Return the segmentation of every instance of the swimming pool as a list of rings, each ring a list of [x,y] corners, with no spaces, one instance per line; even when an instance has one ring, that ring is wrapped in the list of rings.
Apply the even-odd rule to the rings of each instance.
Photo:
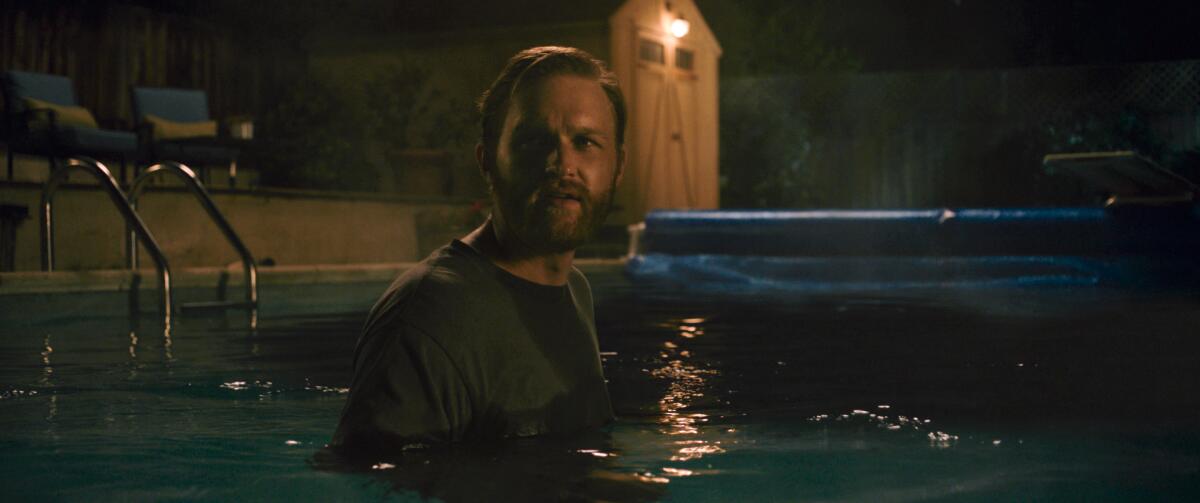
[[[838,291],[797,290],[741,297],[650,281],[633,284],[618,270],[592,274],[605,367],[619,421],[606,432],[577,439],[525,441],[423,453],[357,470],[326,461],[319,453],[336,423],[350,377],[351,351],[366,309],[385,285],[374,283],[265,290],[257,329],[250,330],[242,313],[182,317],[167,334],[151,319],[72,311],[87,299],[6,299],[0,353],[0,450],[5,500],[411,500],[426,495],[448,500],[573,499],[708,501],[763,500],[904,501],[934,499],[996,500],[1063,499],[1079,500],[1194,499],[1200,492],[1200,349],[1193,327],[1200,326],[1200,302],[1187,292],[1134,290],[1076,285]],[[21,314],[49,301],[37,317]]]

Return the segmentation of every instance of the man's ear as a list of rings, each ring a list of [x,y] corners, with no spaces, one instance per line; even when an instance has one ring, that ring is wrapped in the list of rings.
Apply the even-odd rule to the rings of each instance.
[[[622,146],[618,148],[617,159],[616,174],[614,178],[613,188],[615,189],[622,181],[625,170],[627,157],[625,148]]]
[[[485,146],[481,141],[475,145],[475,156],[480,174],[491,189],[492,171],[493,167],[489,158],[487,150]]]

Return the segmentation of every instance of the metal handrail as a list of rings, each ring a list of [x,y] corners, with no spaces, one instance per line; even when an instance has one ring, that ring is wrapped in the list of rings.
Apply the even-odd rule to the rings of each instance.
[[[138,199],[150,179],[163,173],[172,173],[179,177],[197,199],[212,220],[240,256],[246,277],[246,295],[244,306],[252,308],[257,307],[257,272],[254,259],[250,252],[216,206],[193,170],[184,164],[173,161],[163,161],[149,167],[133,181],[128,196],[133,209],[137,209]],[[127,239],[128,261],[130,269],[136,269],[138,262],[137,246],[132,232]],[[222,302],[213,305],[228,306],[236,306],[242,303],[226,303]]]
[[[66,159],[66,164],[52,172],[43,189],[41,205],[42,259],[42,269],[48,272],[54,270],[54,241],[52,208],[53,196],[72,168],[79,169],[94,175],[124,219],[128,227],[132,229],[130,236],[140,239],[154,259],[160,279],[161,307],[169,325],[172,308],[170,269],[166,258],[157,243],[129,200],[125,197],[111,173],[105,165],[91,158],[81,156]]]

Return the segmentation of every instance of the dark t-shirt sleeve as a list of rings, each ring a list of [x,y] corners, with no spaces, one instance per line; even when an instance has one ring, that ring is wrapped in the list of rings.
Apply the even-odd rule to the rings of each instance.
[[[357,352],[355,379],[337,432],[334,437],[334,446],[392,449],[412,444],[458,440],[465,436],[471,415],[469,394],[458,370],[439,344],[419,329],[401,322],[398,327],[383,333],[369,334]]]

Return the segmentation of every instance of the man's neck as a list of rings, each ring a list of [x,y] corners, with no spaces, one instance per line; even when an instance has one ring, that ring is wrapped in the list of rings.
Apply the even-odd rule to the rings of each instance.
[[[462,241],[480,253],[499,267],[518,277],[539,284],[555,286],[565,285],[572,267],[574,255],[574,250],[561,253],[540,254],[528,252],[516,244],[497,235],[493,222],[491,218],[482,225],[463,238]]]

